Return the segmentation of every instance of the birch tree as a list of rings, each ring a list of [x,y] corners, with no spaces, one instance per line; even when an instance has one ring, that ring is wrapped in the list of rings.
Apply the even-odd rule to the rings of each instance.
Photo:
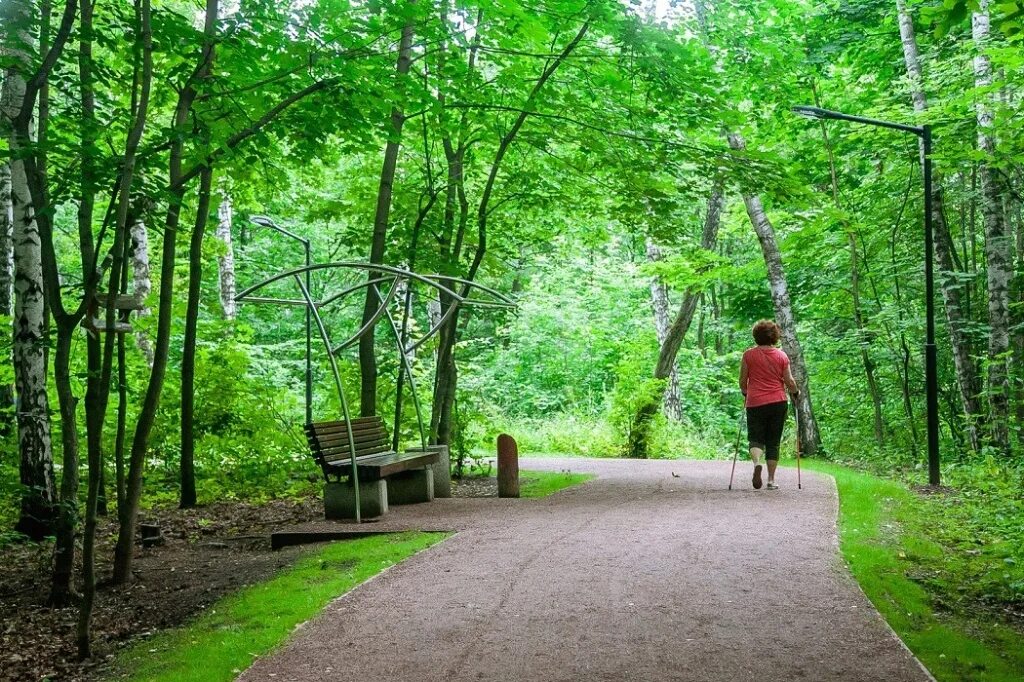
[[[10,162],[4,158],[0,163],[0,317],[12,318],[14,297],[13,290],[14,265],[13,260],[13,208],[12,204]],[[15,395],[13,383],[0,384],[0,437],[5,437],[15,432],[16,426]],[[6,325],[6,330],[0,333],[8,335],[8,342],[13,339],[13,327]],[[0,362],[11,362],[12,358],[9,351],[5,351],[5,355]],[[0,100],[6,96],[6,92],[0,90]],[[6,108],[1,103],[0,109]],[[6,86],[0,85],[5,91]]]
[[[228,320],[234,320],[237,314],[234,254],[232,237],[233,207],[231,195],[226,191],[221,194],[221,200],[218,210],[218,221],[215,233],[216,239],[221,243],[222,251],[218,258],[218,276],[220,300],[224,316]]]
[[[945,216],[941,176],[939,172],[933,170],[932,220],[935,252],[940,272],[940,282],[961,402],[967,419],[967,432],[972,447],[978,449],[977,424],[983,417],[979,400],[980,386],[971,343],[966,331],[967,324],[950,248],[952,242]],[[910,94],[915,114],[924,115],[928,110],[928,102],[925,94],[913,20],[907,9],[905,0],[896,0],[901,40],[905,64],[910,84]],[[923,142],[920,151],[923,166]]]
[[[656,335],[659,345],[659,349],[663,348],[669,335],[670,327],[669,314],[670,304],[668,287],[660,277],[651,277],[650,286],[652,305]],[[662,405],[663,414],[669,419],[679,422],[682,418],[682,401],[679,382],[678,369],[673,361],[664,393]],[[660,248],[648,237],[646,244],[646,254],[648,261],[653,263],[663,259]]]
[[[813,409],[808,372],[801,345],[796,332],[796,323],[781,255],[775,236],[774,229],[758,195],[745,192],[743,199],[749,219],[759,241],[767,271],[770,290],[775,312],[775,321],[781,329],[781,346],[790,359],[793,377],[799,388],[798,404],[801,438],[804,451],[807,455],[814,455],[821,448],[821,439]],[[747,145],[739,133],[729,133],[727,137],[730,147],[738,151],[745,151]]]
[[[24,161],[16,153],[9,162],[10,191],[9,212],[12,242],[14,307],[12,348],[17,396],[17,419],[21,482],[24,488],[20,516],[16,529],[37,541],[52,533],[55,516],[56,494],[50,426],[46,354],[47,329],[43,282],[41,240]],[[0,101],[0,124],[13,152],[20,148],[13,123],[35,102],[26,103],[26,75],[30,69],[28,49],[32,42],[25,29],[29,14],[27,4],[11,1],[3,15],[4,25],[10,29],[4,41],[6,52],[14,57],[14,65],[6,71]]]
[[[684,294],[683,299],[671,324],[667,324],[667,308],[665,313],[666,325],[664,336],[659,336],[659,353],[654,372],[654,378],[660,380],[668,380],[671,388],[672,377],[676,375],[676,356],[691,325],[694,314],[701,300],[701,292],[693,289],[688,289]],[[658,407],[656,403],[641,403],[632,422],[636,426],[630,432],[627,444],[627,451],[631,457],[644,458],[648,457],[648,442],[651,418],[656,414]],[[716,187],[709,198],[702,231],[701,248],[706,251],[715,251],[722,212],[724,205],[724,195],[720,187]],[[678,405],[679,418],[683,417],[681,400]],[[664,397],[668,399],[668,388]]]
[[[137,215],[131,220],[130,235],[130,248],[129,253],[132,276],[132,295],[138,302],[140,307],[136,315],[141,318],[149,316],[151,312],[146,303],[152,291],[152,281],[148,234],[146,225],[142,215]],[[151,339],[144,330],[136,328],[134,336],[136,346],[144,357],[148,367],[152,368],[154,363],[154,351]]]
[[[996,148],[993,106],[995,95],[988,91],[992,84],[991,64],[987,52],[990,34],[989,0],[980,0],[978,8],[972,15],[972,32],[975,54],[973,61],[975,85],[978,92],[975,106],[977,125],[977,147],[983,155],[978,167],[981,209],[985,230],[985,254],[988,295],[988,319],[989,325],[987,398],[989,402],[990,433],[993,443],[1004,452],[1009,448],[1009,419],[1010,284],[1013,277],[1012,238],[1005,219],[1002,188],[998,173],[994,167]]]

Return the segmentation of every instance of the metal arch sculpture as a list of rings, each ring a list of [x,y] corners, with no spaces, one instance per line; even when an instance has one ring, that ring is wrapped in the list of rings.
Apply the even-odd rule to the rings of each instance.
[[[427,441],[422,412],[415,385],[410,355],[437,334],[459,307],[478,307],[514,310],[517,306],[510,298],[490,287],[461,278],[435,274],[421,274],[392,266],[346,261],[339,261],[305,266],[281,272],[245,289],[234,297],[235,302],[304,306],[311,313],[325,348],[344,417],[351,456],[352,480],[354,489],[356,522],[361,523],[358,472],[349,406],[345,396],[336,358],[337,354],[353,345],[386,316],[394,336],[404,375],[409,381],[422,447],[426,449]],[[371,317],[352,335],[335,345],[319,311],[363,289],[372,289],[378,301],[378,306]],[[439,320],[415,343],[408,345],[412,284],[419,283],[436,290],[438,297],[447,296],[452,302]],[[330,270],[362,271],[368,274],[367,279],[317,301],[309,290],[304,277],[314,272]],[[253,295],[271,285],[292,278],[299,289],[300,299]],[[397,295],[402,281],[407,285],[401,325],[397,323],[389,307]],[[400,380],[397,392],[393,448],[397,450],[402,393]],[[387,293],[381,291],[381,285],[389,285]],[[469,296],[475,289],[476,297]]]

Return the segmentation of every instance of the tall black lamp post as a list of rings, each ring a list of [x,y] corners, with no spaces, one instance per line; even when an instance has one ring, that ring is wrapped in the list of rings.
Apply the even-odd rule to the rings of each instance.
[[[795,114],[815,119],[842,120],[912,133],[920,138],[922,147],[924,186],[926,332],[925,355],[928,457],[929,463],[929,483],[937,487],[940,483],[937,363],[935,339],[934,282],[933,262],[934,252],[932,213],[932,194],[931,129],[929,125],[913,126],[851,115],[811,106],[796,106],[791,109]]]
[[[312,336],[312,311],[307,304],[305,317],[306,347],[305,362],[306,366],[305,381],[305,415],[306,423],[312,423],[312,369],[311,358]],[[302,244],[304,249],[306,267],[311,266],[311,245],[309,240],[299,236],[279,226],[267,216],[257,215],[249,217],[250,222],[258,226],[271,229]],[[310,292],[311,282],[311,272],[307,269],[305,276],[305,289]]]

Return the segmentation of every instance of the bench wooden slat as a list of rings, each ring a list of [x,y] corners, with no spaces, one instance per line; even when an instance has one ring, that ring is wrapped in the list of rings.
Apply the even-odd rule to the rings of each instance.
[[[321,458],[325,461],[332,462],[340,460],[349,461],[351,457],[349,448],[345,447],[320,452]],[[373,455],[384,452],[391,452],[389,443],[367,445],[356,449],[356,459],[369,455]]]
[[[363,417],[359,417],[349,420],[353,425],[374,422],[383,423],[383,418],[379,415],[372,415],[374,416]],[[322,421],[310,422],[306,424],[307,428],[311,426],[340,425],[346,424],[346,420],[326,420]]]
[[[307,438],[321,438],[331,436],[348,434],[348,430],[343,427],[333,427],[331,428],[307,432]],[[387,433],[382,425],[366,425],[362,426],[352,428],[352,435],[359,435],[377,433]]]
[[[385,477],[408,470],[421,468],[435,462],[437,457],[437,452],[411,453],[401,453],[388,452],[357,459],[357,465],[360,481],[370,481]],[[328,464],[328,468],[335,469],[341,475],[347,475],[350,471],[350,464],[348,460]]]
[[[341,433],[328,436],[322,436],[310,439],[310,446],[314,449],[327,449],[332,447],[343,446],[347,447],[349,443],[348,433]],[[353,434],[353,443],[357,446],[364,443],[371,442],[387,442],[387,433],[381,432]]]
[[[321,431],[335,429],[345,429],[347,421],[341,420],[336,420],[334,421],[313,422],[305,425],[305,430],[308,432],[312,430]],[[383,419],[377,415],[373,417],[364,417],[351,420],[351,424],[353,429],[366,426],[383,425]]]
[[[356,459],[370,455],[375,455],[379,453],[391,451],[389,443],[367,445],[356,449]],[[351,460],[350,450],[346,447],[319,452],[321,457],[324,461],[336,461],[340,459]]]

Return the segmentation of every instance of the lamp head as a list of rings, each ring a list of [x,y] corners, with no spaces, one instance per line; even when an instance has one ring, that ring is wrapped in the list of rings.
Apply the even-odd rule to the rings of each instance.
[[[809,106],[795,106],[790,109],[795,114],[811,119],[826,119],[837,118],[831,115],[833,112],[817,107]]]
[[[254,215],[249,217],[249,221],[252,223],[262,227],[275,228],[276,224],[268,217],[263,215]]]

